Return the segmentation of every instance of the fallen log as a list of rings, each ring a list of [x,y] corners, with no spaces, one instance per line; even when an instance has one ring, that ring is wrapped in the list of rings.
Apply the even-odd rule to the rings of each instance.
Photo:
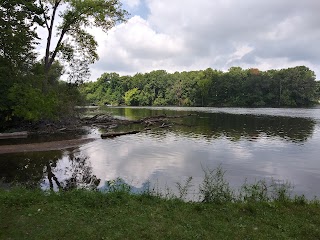
[[[28,134],[28,132],[24,131],[25,132],[21,132],[5,133],[0,133],[0,139],[4,139],[19,138],[27,138]]]
[[[101,138],[113,138],[119,136],[131,134],[135,134],[141,132],[139,131],[130,131],[126,132],[112,132],[101,134]]]
[[[157,128],[167,128],[172,127],[170,126],[172,125],[168,124],[163,123],[162,125]]]
[[[178,118],[182,118],[191,116],[191,114],[185,115],[172,116],[162,115],[151,116],[139,119],[140,120],[135,120],[121,119],[115,118],[109,115],[103,114],[98,114],[92,117],[85,117],[81,119],[82,123],[88,125],[96,126],[104,128],[109,128],[109,126],[118,125],[125,125],[138,124],[153,125],[157,123],[162,123],[167,121],[170,119]]]

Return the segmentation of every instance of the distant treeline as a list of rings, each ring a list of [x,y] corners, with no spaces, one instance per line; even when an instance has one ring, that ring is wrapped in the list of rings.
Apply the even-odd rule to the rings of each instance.
[[[167,73],[165,70],[159,70],[144,74],[138,73],[133,76],[121,76],[116,73],[105,73],[95,82],[86,83],[81,86],[81,90],[90,104],[106,105],[116,105],[141,106],[238,106],[261,107],[278,107],[287,106],[294,107],[311,105],[318,101],[319,97],[319,82],[315,81],[315,73],[305,66],[297,66],[299,67],[277,70],[261,71],[257,69],[243,69],[239,67],[231,67],[227,73],[209,68],[205,70],[184,72]]]

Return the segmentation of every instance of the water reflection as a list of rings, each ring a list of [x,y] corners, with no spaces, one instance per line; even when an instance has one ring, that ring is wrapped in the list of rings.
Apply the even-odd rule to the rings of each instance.
[[[65,168],[65,174],[69,176],[69,178],[66,178],[63,185],[64,185],[64,190],[67,190],[77,188],[84,188],[94,190],[99,186],[101,179],[97,178],[93,173],[91,165],[89,161],[88,162],[88,157],[81,155],[77,156],[72,152],[70,152],[68,156],[69,158],[69,164],[70,165]]]
[[[47,190],[67,190],[77,188],[97,189],[101,181],[93,173],[91,163],[86,156],[78,152],[75,155],[74,150],[70,151],[54,151],[33,153],[13,154],[9,154],[1,155],[3,159],[0,162],[0,178],[3,185],[8,185],[6,184],[25,186],[29,188],[40,188]]]
[[[303,142],[312,136],[316,122],[316,121],[311,118],[280,116],[241,114],[235,114],[216,112],[175,111],[163,109],[137,108],[105,108],[103,111],[119,117],[124,117],[128,119],[139,119],[144,117],[161,115],[176,116],[186,116],[188,117],[176,118],[171,118],[170,120],[173,124],[170,130],[189,137],[203,137],[209,139],[213,139],[225,136],[226,137],[233,141],[238,141],[244,138],[254,141],[262,137],[278,137],[295,142]],[[136,130],[140,128],[134,125],[130,127]],[[164,131],[157,131],[157,134],[161,135]]]
[[[302,118],[279,117],[261,116],[245,115],[223,114],[224,113],[206,114],[202,113],[197,116],[193,116],[185,119],[181,119],[181,124],[176,127],[177,130],[182,133],[187,133],[190,135],[197,134],[209,138],[218,138],[222,136],[225,136],[233,141],[238,141],[244,138],[254,141],[262,137],[278,137],[295,142],[304,142],[312,135],[315,125],[314,121],[310,119]]]
[[[77,148],[66,151],[56,151],[36,153],[14,154],[0,154],[0,176],[3,185],[10,183],[22,184],[32,187],[38,187],[55,190],[81,187],[93,189],[106,189],[106,181],[114,180],[119,177],[136,191],[141,191],[150,182],[152,186],[165,189],[167,186],[175,190],[176,182],[183,182],[187,177],[193,176],[195,189],[204,177],[202,167],[216,168],[220,163],[227,172],[226,176],[233,187],[238,187],[247,179],[252,181],[267,178],[272,178],[291,181],[296,187],[296,192],[305,194],[311,198],[315,194],[320,196],[320,163],[318,159],[318,150],[320,146],[320,128],[316,118],[308,117],[302,117],[298,114],[292,116],[252,114],[239,114],[203,111],[175,111],[163,109],[111,108],[103,110],[123,118],[138,119],[143,117],[161,115],[175,116],[186,115],[186,117],[169,119],[171,127],[167,128],[159,128],[152,126],[150,131],[143,131],[139,134],[122,136],[114,139],[100,139]],[[123,128],[144,129],[140,124]],[[90,134],[97,134],[96,129]]]
[[[44,178],[44,172],[49,162],[56,163],[62,157],[62,153],[59,151],[53,151],[49,152],[43,153],[36,152],[25,154],[7,154],[1,155],[0,168],[0,177],[4,183],[10,183],[32,187],[38,187],[42,182]]]

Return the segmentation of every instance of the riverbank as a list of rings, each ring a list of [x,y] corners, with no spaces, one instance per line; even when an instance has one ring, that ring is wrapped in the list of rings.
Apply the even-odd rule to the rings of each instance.
[[[60,141],[54,141],[36,142],[28,143],[28,139],[25,144],[12,144],[12,141],[8,144],[0,145],[0,154],[26,152],[36,152],[57,150],[61,150],[79,146],[80,145],[96,140],[92,138],[80,138],[82,137],[80,133],[82,131],[86,133],[85,128],[98,128],[102,130],[101,138],[113,138],[119,136],[139,133],[143,131],[148,131],[153,129],[166,128],[171,127],[170,120],[187,117],[191,115],[173,116],[160,115],[143,118],[136,120],[131,120],[119,119],[107,114],[97,114],[93,116],[74,119],[74,122],[54,123],[40,123],[33,125],[24,125],[23,132],[0,133],[0,139],[6,140],[9,139],[26,139],[29,135],[38,136],[36,137],[43,136],[61,135]],[[127,127],[129,130],[122,131],[117,130],[122,127]],[[131,130],[129,129],[135,125],[139,130]],[[71,135],[77,135],[77,138],[69,139]]]
[[[147,194],[133,195],[123,191],[105,193],[82,190],[56,193],[33,190],[16,189],[10,191],[0,190],[0,239],[7,239],[320,239],[320,207],[318,203],[293,201],[289,202],[270,202],[224,203],[220,204],[185,202],[178,199],[164,199]]]
[[[40,152],[47,151],[60,150],[72,148],[84,144],[94,141],[96,139],[90,138],[86,138],[82,139],[77,139],[58,141],[45,142],[37,143],[24,144],[6,145],[0,145],[0,154],[15,153],[19,153],[24,152],[22,153],[31,152]]]

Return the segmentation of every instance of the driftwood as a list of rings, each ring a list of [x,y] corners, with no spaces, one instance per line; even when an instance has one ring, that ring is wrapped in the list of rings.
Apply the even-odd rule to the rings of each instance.
[[[115,125],[123,125],[138,124],[142,124],[151,125],[155,123],[167,121],[169,119],[178,118],[182,118],[191,116],[191,114],[185,115],[172,116],[162,115],[151,116],[137,120],[130,120],[118,119],[106,114],[98,114],[92,117],[86,117],[81,120],[85,124],[93,124],[101,126],[102,125],[108,126],[110,125],[114,126]]]
[[[120,126],[126,126],[134,124],[140,124],[145,126],[144,130],[138,131],[116,132],[110,132],[101,134],[101,138],[111,138],[119,136],[138,133],[142,131],[149,130],[153,129],[162,128],[166,128],[171,127],[173,123],[170,123],[170,119],[178,118],[182,118],[191,116],[191,114],[185,115],[171,116],[163,115],[159,115],[142,118],[138,120],[132,120],[118,119],[108,115],[101,114],[97,114],[96,116],[83,118],[82,121],[85,124],[89,124],[96,127],[104,129],[109,129],[116,128]]]
[[[131,134],[135,134],[141,132],[139,131],[130,131],[126,132],[112,132],[101,134],[101,138],[113,138],[119,136]]]
[[[172,127],[170,126],[172,125],[168,124],[163,123],[162,125],[157,128],[165,128]]]
[[[28,134],[28,132],[24,131],[25,132],[21,132],[5,133],[0,133],[0,139],[4,139],[19,138],[27,138]]]

